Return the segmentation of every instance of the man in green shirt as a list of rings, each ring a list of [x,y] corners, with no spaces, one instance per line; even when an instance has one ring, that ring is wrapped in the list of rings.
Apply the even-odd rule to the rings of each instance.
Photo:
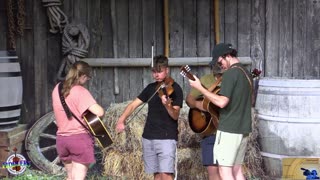
[[[219,124],[214,147],[214,161],[218,163],[219,167],[219,172],[222,179],[231,180],[246,180],[242,171],[242,166],[247,145],[248,135],[251,131],[251,107],[252,101],[251,97],[252,85],[252,78],[250,74],[243,65],[242,65],[237,57],[237,51],[229,44],[222,43],[217,45],[216,45],[212,52],[213,57],[210,64],[213,65],[218,64],[221,68],[225,70],[222,76],[221,88],[219,94],[212,93],[202,86],[200,80],[195,76],[195,81],[189,80],[190,86],[198,90],[211,102],[220,108]]]
[[[201,145],[202,157],[202,163],[207,169],[208,175],[208,179],[211,180],[220,180],[220,178],[218,168],[218,164],[214,162],[213,154],[213,150],[216,136],[216,132],[215,131],[208,135],[203,137],[200,144]],[[186,100],[187,105],[191,108],[195,108],[200,110],[202,111],[206,111],[203,107],[203,101],[201,100],[197,100],[198,98],[202,96],[201,92],[196,89],[192,88],[189,94],[187,95]],[[220,67],[218,66],[212,66],[212,73],[202,76],[200,80],[203,86],[204,86],[208,89],[216,82],[218,78],[221,78],[222,72]]]

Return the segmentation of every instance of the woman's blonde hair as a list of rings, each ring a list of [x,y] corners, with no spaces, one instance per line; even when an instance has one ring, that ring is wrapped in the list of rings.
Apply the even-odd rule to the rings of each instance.
[[[69,94],[71,89],[74,85],[78,85],[80,81],[79,80],[82,75],[86,75],[86,76],[90,77],[91,69],[91,68],[88,63],[87,63],[83,61],[76,61],[71,67],[69,70],[65,80],[63,83],[62,93],[64,97],[67,97]]]

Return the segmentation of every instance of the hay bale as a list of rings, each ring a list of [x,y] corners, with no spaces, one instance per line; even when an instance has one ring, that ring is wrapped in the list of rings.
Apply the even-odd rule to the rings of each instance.
[[[128,179],[141,179],[148,180],[148,179],[152,180],[154,175],[146,174],[144,171],[144,167],[142,157],[142,152],[138,151],[130,152],[121,152],[114,149],[110,149],[107,154],[105,158],[104,169],[104,174],[108,176],[117,177],[124,177]],[[200,153],[200,148],[178,148],[178,159],[177,157],[178,163],[177,170],[179,179],[189,180],[198,179],[207,179],[207,174],[206,169],[202,167]]]
[[[244,167],[245,175],[248,179],[251,178],[258,178],[262,180],[267,179],[264,168],[263,163],[263,159],[260,153],[260,146],[258,142],[258,138],[259,134],[258,129],[258,122],[256,110],[252,107],[252,132],[249,136],[247,148],[244,163]]]
[[[110,134],[115,142],[111,145],[103,150],[104,160],[104,174],[111,176],[122,176],[137,179],[148,179],[149,177],[154,178],[146,174],[144,172],[142,156],[142,147],[141,140],[146,117],[147,115],[147,104],[140,111],[140,106],[127,120],[126,131],[122,133],[118,134],[115,131],[116,122],[126,107],[131,101],[117,104],[111,104],[107,111],[106,110],[104,121]],[[195,175],[203,174],[206,170],[201,163],[200,145],[199,143],[201,138],[190,129],[188,121],[188,115],[189,109],[185,102],[180,112],[180,116],[178,122],[178,129],[179,133],[178,138],[178,177],[189,177],[194,180]]]
[[[119,151],[114,149],[110,149],[107,154],[105,158],[104,165],[104,173],[106,176],[121,177],[125,178],[126,179],[145,179],[143,180],[153,179],[153,176],[148,174],[144,173],[144,168],[142,158],[142,154],[140,151],[130,152],[121,152]]]
[[[114,144],[107,148],[112,148],[121,149],[124,151],[133,151],[141,149],[142,145],[141,144],[141,139],[146,118],[147,114],[147,104],[140,110],[139,108],[130,116],[128,118],[125,132],[118,134],[115,131],[115,127],[118,119],[126,107],[131,101],[127,101],[127,102],[115,104],[111,104],[107,110],[105,114],[105,118],[103,120],[106,125],[108,130],[114,141]],[[200,147],[199,143],[201,139],[198,135],[193,132],[189,126],[188,119],[188,114],[189,110],[188,106],[184,103],[182,108],[180,112],[180,116],[178,122],[178,129],[179,133],[178,138],[178,148],[196,147]]]
[[[147,104],[140,111],[140,107],[128,118],[126,130],[124,133],[117,134],[115,131],[115,127],[118,119],[126,107],[131,101],[128,101],[123,103],[113,104],[106,110],[104,121],[114,141],[112,145],[103,150],[104,160],[104,171],[105,175],[130,177],[136,179],[147,179],[153,177],[144,173],[142,155],[142,147],[141,140],[146,117],[147,115]],[[180,112],[180,116],[178,122],[178,129],[179,133],[178,138],[178,179],[207,179],[207,173],[206,168],[202,166],[201,160],[200,143],[201,138],[191,130],[188,121],[188,116],[189,108],[184,102],[183,107]],[[258,139],[257,120],[255,117],[255,113],[253,110],[253,131],[249,138],[248,147],[245,159],[245,173],[246,177],[258,177],[263,178],[265,175],[262,165],[262,159],[257,141]]]
[[[208,176],[206,168],[202,166],[201,157],[201,152],[200,148],[178,148],[178,167],[177,169],[178,179],[188,180],[203,179],[208,179]]]

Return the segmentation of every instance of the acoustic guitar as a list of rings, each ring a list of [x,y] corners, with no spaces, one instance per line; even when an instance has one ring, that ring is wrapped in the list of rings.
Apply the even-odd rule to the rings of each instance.
[[[103,149],[112,144],[113,142],[113,141],[110,135],[101,119],[97,116],[89,111],[87,111],[84,115],[83,117],[86,123],[90,129],[91,133],[96,139],[96,140],[101,148]]]
[[[202,136],[207,136],[212,134],[215,133],[218,127],[219,115],[219,107],[218,107],[202,96],[201,96],[196,99],[198,101],[202,101],[203,108],[207,111],[202,111],[196,108],[190,108],[188,116],[189,125],[193,132],[200,134]],[[191,80],[195,80],[192,74],[190,73],[191,69],[187,64],[186,66],[182,66],[181,69],[180,73],[183,77],[187,77]],[[219,78],[212,86],[207,89],[215,94],[219,93],[220,89],[221,88],[217,85],[221,82],[221,78]]]

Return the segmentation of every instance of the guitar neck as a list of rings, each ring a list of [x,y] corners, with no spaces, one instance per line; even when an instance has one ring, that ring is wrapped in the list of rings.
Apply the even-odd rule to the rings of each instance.
[[[188,78],[189,79],[193,81],[195,81],[195,79],[193,75],[190,71],[191,71],[191,69],[187,64],[186,66],[182,66],[180,70],[181,70],[180,74],[183,76]],[[222,77],[220,76],[219,76],[213,85],[208,88],[206,88],[201,82],[202,87],[203,87],[209,91],[211,92],[215,90],[218,85],[221,81]]]
[[[192,76],[194,75],[189,72],[187,72],[186,75],[187,78],[193,81],[195,81],[195,78]],[[213,91],[214,89],[211,90],[210,88],[212,87],[209,87],[209,89],[204,85],[200,82],[202,87],[208,90],[209,91]]]

